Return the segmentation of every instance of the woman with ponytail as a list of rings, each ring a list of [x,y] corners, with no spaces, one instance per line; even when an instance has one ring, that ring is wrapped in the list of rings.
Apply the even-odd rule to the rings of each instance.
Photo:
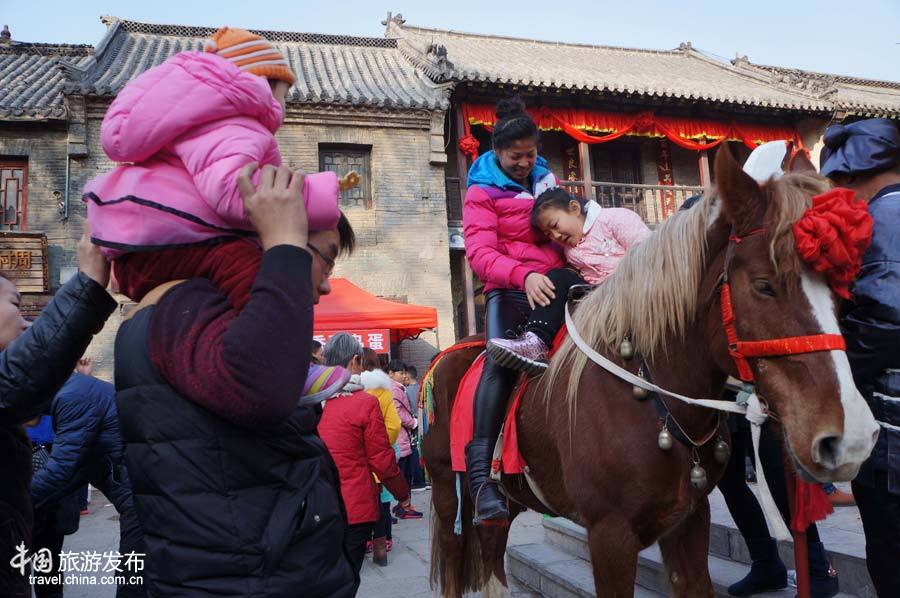
[[[496,110],[497,119],[492,133],[492,150],[480,156],[469,170],[463,213],[464,233],[467,257],[473,270],[485,284],[485,331],[487,339],[515,337],[518,329],[528,321],[532,304],[546,305],[555,297],[554,286],[545,273],[565,265],[562,251],[531,226],[530,220],[535,198],[543,192],[558,185],[558,180],[548,169],[546,160],[539,156],[539,131],[520,98],[499,101]],[[476,522],[508,519],[508,509],[503,497],[489,475],[493,449],[500,431],[506,403],[517,372],[500,366],[488,355],[474,403],[474,437],[466,448],[466,461],[469,489],[476,507]]]

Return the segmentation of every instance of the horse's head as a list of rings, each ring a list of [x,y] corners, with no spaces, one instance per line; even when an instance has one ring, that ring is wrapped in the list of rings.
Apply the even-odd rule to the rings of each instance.
[[[721,242],[709,245],[712,251],[721,248],[718,256],[711,256],[715,277],[726,267],[737,336],[742,341],[760,341],[798,337],[840,334],[838,323],[838,298],[824,278],[801,261],[795,246],[793,225],[811,204],[811,198],[828,190],[828,184],[803,157],[791,164],[792,172],[761,184],[745,173],[723,144],[716,157],[715,174],[719,205],[718,215],[711,216],[710,239],[718,238]],[[853,479],[875,444],[879,429],[865,401],[856,388],[845,351],[821,350],[813,352],[748,359],[759,396],[782,421],[790,452],[802,471],[819,481],[844,481]],[[737,377],[738,367],[729,351],[717,300],[709,316],[720,339],[715,342],[716,363],[725,371]]]

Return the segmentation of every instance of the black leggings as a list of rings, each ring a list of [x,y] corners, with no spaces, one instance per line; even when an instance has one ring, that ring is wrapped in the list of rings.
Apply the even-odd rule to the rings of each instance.
[[[536,306],[525,328],[535,333],[549,348],[557,333],[564,323],[564,311],[570,288],[576,285],[586,284],[576,271],[569,269],[557,269],[549,271],[547,275],[555,286],[555,296],[548,306]]]
[[[717,485],[723,495],[727,507],[745,541],[762,540],[771,539],[764,514],[756,497],[747,484],[745,477],[745,456],[752,445],[750,430],[739,426],[731,435],[731,456],[722,478]],[[760,441],[760,458],[772,496],[784,519],[789,522],[788,499],[781,442],[771,431],[770,426],[765,425],[762,430]],[[820,540],[816,525],[812,523],[806,530],[807,543],[814,543]]]
[[[473,414],[474,423],[473,438],[482,438],[495,439],[499,434],[505,410],[505,404],[514,384],[517,373],[513,370],[500,366],[488,355],[485,360],[484,367],[474,401]],[[515,338],[532,313],[524,292],[507,289],[496,289],[486,294],[485,307],[485,330],[486,340],[497,338]]]

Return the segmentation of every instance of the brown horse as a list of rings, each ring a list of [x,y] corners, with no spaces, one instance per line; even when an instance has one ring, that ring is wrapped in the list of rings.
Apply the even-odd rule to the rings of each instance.
[[[742,237],[727,265],[737,329],[742,341],[838,333],[837,299],[821,275],[809,271],[796,254],[791,226],[829,185],[814,172],[793,172],[761,185],[744,173],[724,145],[716,161],[716,186],[697,205],[666,220],[653,235],[626,256],[613,276],[579,303],[574,318],[576,328],[591,346],[634,373],[643,365],[643,374],[661,387],[694,398],[718,398],[728,377],[739,373],[727,347],[719,296],[730,236]],[[520,449],[528,465],[529,480],[522,475],[502,477],[513,518],[524,507],[573,519],[587,528],[597,596],[632,596],[639,551],[658,541],[675,596],[713,596],[707,564],[710,516],[707,496],[725,468],[715,457],[714,445],[729,436],[717,412],[665,399],[670,431],[678,427],[700,447],[677,441],[667,452],[659,449],[658,438],[664,419],[655,400],[637,400],[632,386],[602,370],[567,340],[542,378],[530,385],[516,414]],[[820,481],[845,481],[853,478],[874,444],[879,428],[854,385],[845,352],[835,350],[750,360],[759,396],[780,421],[789,453],[799,473]],[[438,583],[445,597],[459,597],[466,591],[506,586],[504,559],[508,527],[472,525],[472,505],[461,480],[463,534],[453,532],[457,506],[455,474],[451,471],[449,441],[450,412],[459,381],[479,349],[467,349],[446,356],[434,370],[435,421],[424,441],[424,457],[433,479],[432,583]],[[691,484],[690,471],[697,461],[707,471],[709,483],[700,489]],[[628,361],[620,357],[620,345],[628,337],[639,355]],[[813,169],[807,160],[800,159],[805,171]]]

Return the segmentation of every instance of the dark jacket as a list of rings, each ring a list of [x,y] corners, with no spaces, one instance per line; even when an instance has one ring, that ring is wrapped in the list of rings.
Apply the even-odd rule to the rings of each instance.
[[[123,451],[115,402],[115,387],[110,383],[76,373],[71,376],[53,400],[50,411],[53,422],[55,438],[50,458],[45,467],[34,474],[31,492],[35,508],[55,501],[86,483],[90,483],[101,491],[113,504],[119,513],[132,508],[130,484],[119,472]]]
[[[115,308],[116,303],[106,291],[83,273],[79,273],[61,288],[29,329],[0,353],[0,485],[0,564],[0,596],[23,596],[28,587],[8,564],[17,544],[31,544],[32,508],[30,496],[31,476],[31,444],[24,432],[21,424],[46,410],[53,397],[69,376],[94,335],[99,332],[107,318]]]
[[[841,323],[847,346],[847,352],[857,386],[870,405],[874,416],[883,427],[872,455],[861,471],[857,481],[871,484],[873,471],[887,472],[889,491],[900,496],[900,184],[886,187],[870,201],[869,210],[874,222],[872,244],[864,256],[861,270],[852,288],[853,301],[845,307]]]
[[[145,576],[150,594],[169,597],[308,596],[352,596],[355,576],[342,548],[345,523],[335,467],[316,432],[313,409],[297,407],[308,367],[312,325],[310,255],[295,247],[280,246],[265,253],[247,305],[236,313],[225,295],[205,279],[193,279],[168,290],[156,305],[142,308],[121,326],[116,339],[116,382],[119,419],[138,517],[143,529],[147,556]],[[229,383],[242,391],[240,402],[213,400],[208,388]]]

